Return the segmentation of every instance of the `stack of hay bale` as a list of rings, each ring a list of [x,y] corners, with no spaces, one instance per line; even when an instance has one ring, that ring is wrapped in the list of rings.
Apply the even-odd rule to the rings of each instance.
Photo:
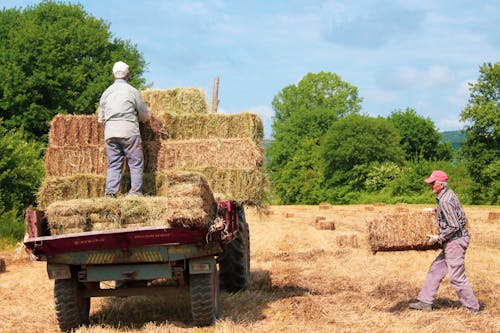
[[[107,162],[104,146],[103,126],[97,123],[97,115],[57,115],[52,121],[49,136],[49,144],[45,153],[46,177],[38,193],[39,208],[46,210],[49,224],[53,233],[59,234],[150,225],[160,225],[194,227],[205,227],[213,220],[215,213],[215,198],[235,200],[243,204],[260,205],[263,201],[265,180],[263,169],[263,127],[260,118],[256,114],[246,113],[231,115],[208,113],[204,93],[198,89],[176,89],[167,90],[145,90],[142,95],[152,114],[151,122],[140,125],[145,157],[145,170],[143,186],[144,197],[122,196],[115,200],[103,198],[106,178]],[[131,184],[125,165],[121,192],[125,194]]]
[[[409,211],[400,213],[387,215],[383,215],[369,222],[368,226],[369,238],[369,244],[373,253],[381,251],[396,251],[417,250],[421,251],[426,250],[437,249],[441,245],[437,244],[431,246],[427,244],[428,239],[427,235],[436,235],[438,232],[435,214],[433,212],[423,211],[413,212]]]

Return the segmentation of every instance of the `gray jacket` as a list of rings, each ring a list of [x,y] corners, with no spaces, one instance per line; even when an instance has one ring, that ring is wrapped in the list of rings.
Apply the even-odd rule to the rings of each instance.
[[[98,121],[105,124],[105,139],[116,137],[119,138],[128,138],[136,135],[140,135],[139,125],[139,121],[144,122],[150,119],[149,111],[142,99],[138,90],[133,87],[124,79],[116,79],[114,83],[105,90],[100,99],[100,109],[98,115]]]

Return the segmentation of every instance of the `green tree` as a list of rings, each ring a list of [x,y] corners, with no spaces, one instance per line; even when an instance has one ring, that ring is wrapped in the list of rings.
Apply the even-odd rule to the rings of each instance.
[[[400,132],[401,136],[401,140],[400,144],[405,152],[406,159],[410,160],[422,158],[429,160],[450,160],[452,156],[451,144],[440,142],[441,134],[436,130],[435,125],[432,120],[418,115],[414,109],[408,107],[403,111],[399,110],[393,111],[388,118]]]
[[[369,165],[376,163],[393,162],[400,165],[404,160],[404,154],[400,144],[400,134],[391,122],[381,117],[376,118],[353,114],[344,118],[338,119],[329,129],[322,139],[321,146],[324,165],[325,178],[329,188],[328,201],[346,203],[354,199],[355,193],[366,189],[366,182],[373,168]]]
[[[285,87],[273,100],[273,106],[275,113],[273,125],[273,140],[266,150],[267,170],[271,181],[274,194],[279,198],[281,203],[316,203],[321,201],[323,188],[323,166],[319,152],[320,141],[331,125],[340,117],[353,113],[359,112],[362,99],[357,96],[357,88],[341,80],[339,76],[333,73],[320,72],[316,74],[308,73],[298,84]]]
[[[43,150],[42,144],[26,140],[26,136],[23,130],[7,130],[0,119],[0,237],[5,237],[12,240],[22,238],[24,231],[24,226],[22,218],[24,208],[35,201],[36,192],[44,175],[44,166],[41,157]]]
[[[323,71],[318,73],[308,73],[296,84],[290,85],[282,89],[273,99],[272,104],[275,113],[274,117],[275,123],[279,123],[294,113],[299,112],[306,112],[319,108],[327,109],[337,117],[359,112],[361,108],[362,99],[358,97],[358,92],[356,87],[344,81],[337,74]]]
[[[129,42],[113,38],[106,23],[86,13],[81,5],[58,3],[48,1],[22,10],[16,9],[4,9],[0,11],[0,117],[4,119],[4,125],[8,128],[24,128],[30,138],[45,141],[48,130],[48,123],[56,113],[85,114],[94,113],[100,96],[104,90],[113,80],[111,73],[113,63],[119,59],[129,63],[133,76],[129,82],[140,88],[144,85],[143,75],[145,62],[136,47]]]
[[[469,124],[465,128],[466,141],[463,146],[463,150],[466,157],[468,170],[474,182],[472,186],[472,193],[473,203],[500,204],[500,136],[499,132],[500,128],[500,62],[495,64],[487,63],[480,66],[478,79],[476,83],[470,84],[470,95],[468,103],[461,113],[461,119]]]

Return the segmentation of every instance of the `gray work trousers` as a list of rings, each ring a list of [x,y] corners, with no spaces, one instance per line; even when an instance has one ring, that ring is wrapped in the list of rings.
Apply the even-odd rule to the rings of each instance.
[[[110,138],[105,141],[105,145],[108,163],[105,194],[116,194],[120,187],[123,169],[124,159],[126,156],[130,172],[131,184],[129,194],[136,195],[141,195],[142,193],[143,170],[144,166],[144,159],[141,135],[125,138]]]
[[[467,279],[465,272],[465,254],[470,240],[470,236],[466,236],[448,241],[444,244],[444,248],[432,263],[428,272],[423,286],[418,296],[418,300],[425,303],[432,304],[441,282],[448,272],[450,281],[458,296],[463,306],[472,309],[479,309],[480,306]]]

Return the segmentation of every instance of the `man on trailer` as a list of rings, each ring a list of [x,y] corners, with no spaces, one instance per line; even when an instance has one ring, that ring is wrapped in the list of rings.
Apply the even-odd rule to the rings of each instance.
[[[139,123],[149,121],[150,117],[149,111],[137,90],[127,82],[130,75],[129,66],[121,60],[114,64],[112,72],[115,79],[114,83],[105,90],[100,99],[100,110],[98,114],[98,121],[106,126],[104,131],[106,152],[108,164],[105,193],[106,197],[116,197],[121,182],[124,158],[127,157],[131,180],[130,195],[142,195],[142,184],[144,164],[144,158]]]

